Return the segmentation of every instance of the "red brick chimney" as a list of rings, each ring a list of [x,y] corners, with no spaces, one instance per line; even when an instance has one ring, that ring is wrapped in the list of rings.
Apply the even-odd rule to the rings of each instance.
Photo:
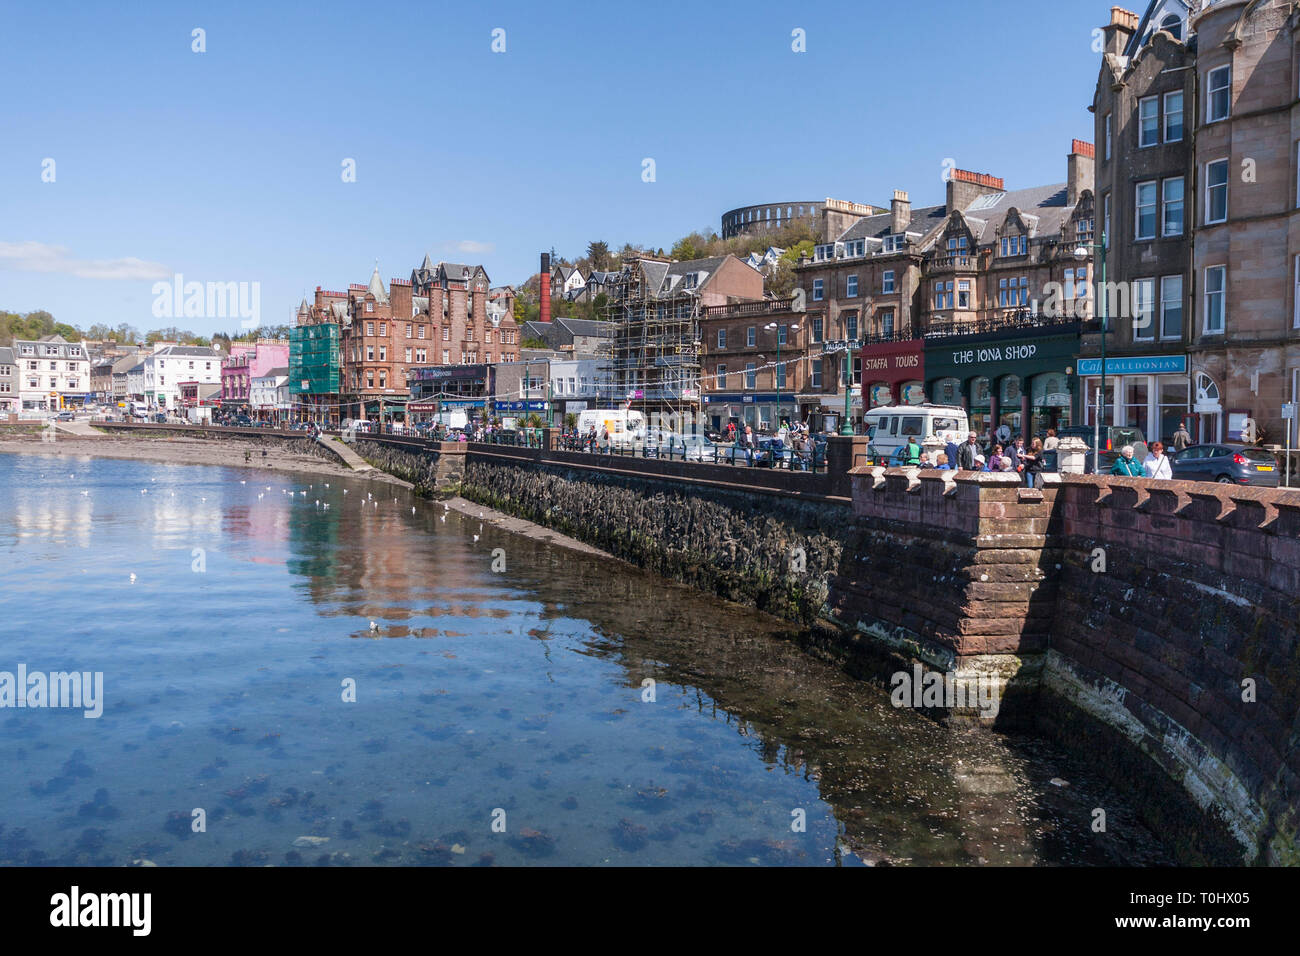
[[[1075,139],[1072,143],[1072,148],[1068,158],[1068,192],[1067,205],[1072,206],[1077,204],[1081,192],[1093,188],[1095,161],[1095,148],[1093,144]]]
[[[949,215],[956,210],[965,210],[978,196],[1005,191],[1004,179],[986,174],[957,169],[952,169],[947,185],[946,213]]]
[[[549,323],[551,319],[551,263],[549,253],[542,253],[540,259],[539,289],[540,311],[539,319],[543,323]]]

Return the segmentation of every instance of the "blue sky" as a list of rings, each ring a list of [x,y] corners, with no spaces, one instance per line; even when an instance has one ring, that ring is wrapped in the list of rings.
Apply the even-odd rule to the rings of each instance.
[[[439,3],[7,4],[0,15],[0,56],[8,77],[0,111],[0,309],[46,309],[73,325],[129,323],[142,330],[171,324],[151,314],[155,278],[181,272],[187,281],[259,282],[262,322],[286,323],[305,292],[366,281],[377,258],[383,276],[407,276],[423,257],[484,264],[494,284],[523,282],[546,249],[577,257],[591,239],[665,246],[692,229],[717,228],[722,211],[751,203],[833,197],[887,205],[894,188],[906,188],[916,204],[942,201],[942,161],[1004,177],[1011,188],[1063,181],[1070,140],[1093,138],[1090,104],[1099,64],[1091,33],[1109,18],[1109,2],[1023,0],[781,3],[675,2],[629,4]],[[203,334],[237,327],[236,321],[193,319],[175,323]],[[191,52],[194,28],[206,31],[206,53]],[[356,160],[356,183],[342,182],[343,159]],[[655,159],[656,182],[642,182],[642,160]],[[794,29],[806,31],[806,53],[791,51]],[[506,52],[491,52],[495,28],[505,29]],[[42,162],[55,160],[55,182],[42,182]]]

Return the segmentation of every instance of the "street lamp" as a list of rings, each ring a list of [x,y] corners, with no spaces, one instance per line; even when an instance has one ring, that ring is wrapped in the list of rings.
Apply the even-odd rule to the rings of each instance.
[[[780,420],[781,380],[777,375],[778,372],[783,373],[780,360],[781,342],[780,327],[778,323],[773,322],[763,326],[766,331],[776,331],[776,368],[774,372],[774,379],[776,383],[776,406],[777,429],[779,433]],[[788,327],[789,332],[797,332],[800,328],[799,324],[794,324]]]
[[[1073,251],[1077,261],[1086,261],[1094,251],[1100,252],[1101,259],[1099,291],[1101,330],[1100,359],[1101,364],[1100,381],[1100,394],[1095,418],[1094,441],[1094,471],[1100,472],[1100,454],[1101,420],[1104,415],[1106,400],[1107,373],[1106,362],[1106,348],[1108,328],[1107,303],[1108,295],[1106,286],[1107,264],[1106,250],[1108,245],[1107,234],[1103,231],[1100,243],[1081,244]],[[1084,400],[1085,409],[1087,397],[1085,393]]]

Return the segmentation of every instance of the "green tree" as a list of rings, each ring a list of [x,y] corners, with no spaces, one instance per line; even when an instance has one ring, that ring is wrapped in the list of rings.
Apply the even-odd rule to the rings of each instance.
[[[609,271],[612,265],[612,259],[608,244],[603,241],[592,241],[587,245],[586,256],[589,263],[590,269],[597,271]]]

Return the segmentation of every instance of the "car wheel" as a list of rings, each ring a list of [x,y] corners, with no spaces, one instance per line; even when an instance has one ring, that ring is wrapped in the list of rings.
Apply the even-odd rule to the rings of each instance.
[[[1217,482],[1219,483],[1234,484],[1233,480],[1228,476],[1222,475],[1217,478]]]

